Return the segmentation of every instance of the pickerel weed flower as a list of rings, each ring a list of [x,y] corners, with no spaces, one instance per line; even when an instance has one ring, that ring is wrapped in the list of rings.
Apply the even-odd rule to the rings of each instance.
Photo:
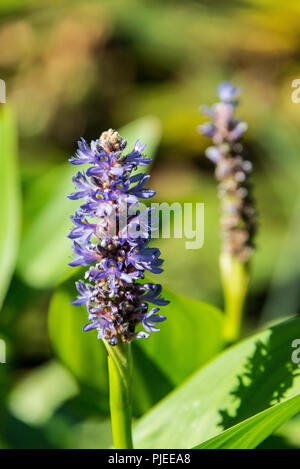
[[[207,107],[202,108],[204,113],[213,120],[198,127],[201,133],[212,139],[214,145],[206,148],[206,155],[215,165],[215,175],[219,183],[219,195],[221,202],[221,233],[224,251],[233,254],[235,258],[244,263],[248,261],[253,251],[254,246],[253,241],[257,228],[256,217],[256,212],[251,192],[251,186],[249,179],[252,169],[252,163],[245,159],[243,146],[241,140],[242,135],[247,129],[247,123],[238,120],[235,116],[235,109],[238,103],[240,89],[227,82],[222,82],[217,90],[221,102],[214,104],[211,108]]]
[[[144,146],[138,140],[130,153],[123,154],[127,143],[117,132],[111,129],[101,134],[100,138],[88,145],[83,138],[78,143],[78,150],[75,157],[69,160],[73,165],[90,164],[86,172],[78,172],[72,180],[79,191],[67,195],[72,200],[82,199],[85,201],[71,218],[75,226],[68,235],[73,241],[74,260],[70,262],[71,266],[90,266],[85,275],[85,281],[79,280],[76,284],[79,295],[72,305],[87,305],[90,323],[83,328],[85,332],[97,328],[98,338],[107,340],[111,345],[115,345],[118,341],[129,342],[134,338],[148,337],[151,332],[159,330],[156,325],[166,319],[163,315],[158,314],[159,308],[149,309],[148,302],[160,307],[170,303],[161,297],[162,285],[151,283],[138,283],[144,276],[144,271],[148,270],[154,273],[162,272],[159,249],[148,247],[150,241],[152,228],[150,218],[151,209],[147,207],[146,214],[138,209],[142,206],[138,198],[147,199],[153,196],[155,192],[144,187],[149,177],[142,173],[132,174],[139,166],[150,164],[151,159],[143,157]],[[126,209],[125,224],[121,219],[124,215],[124,206]],[[136,331],[140,323],[145,331]]]

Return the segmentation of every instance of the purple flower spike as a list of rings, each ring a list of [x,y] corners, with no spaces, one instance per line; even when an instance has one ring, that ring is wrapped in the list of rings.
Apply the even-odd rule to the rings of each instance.
[[[86,172],[78,172],[73,179],[74,184],[78,190],[67,196],[72,200],[84,199],[82,205],[71,219],[75,225],[68,236],[73,242],[74,259],[68,265],[75,266],[90,266],[84,277],[89,283],[79,280],[76,284],[79,295],[71,304],[80,306],[86,304],[90,322],[82,329],[86,331],[97,329],[99,339],[105,339],[112,345],[116,345],[118,341],[129,342],[135,338],[147,338],[152,331],[158,331],[157,323],[164,321],[166,317],[156,313],[160,308],[154,308],[148,311],[148,302],[161,307],[170,303],[161,297],[162,285],[153,283],[145,284],[137,282],[144,277],[144,271],[148,270],[157,274],[162,272],[160,254],[158,249],[148,247],[151,233],[154,229],[150,221],[151,209],[139,210],[140,205],[139,198],[148,199],[156,193],[145,187],[149,177],[142,173],[132,174],[138,166],[148,165],[152,160],[143,156],[144,146],[138,139],[131,154],[123,154],[126,143],[118,133],[110,129],[102,134],[100,138],[89,145],[83,138],[79,141],[76,156],[69,160],[73,165],[90,164]],[[146,332],[136,331],[140,324]],[[124,224],[124,204],[127,210]]]
[[[219,183],[219,194],[222,212],[221,223],[222,250],[231,254],[244,263],[248,262],[254,250],[254,239],[257,229],[257,215],[253,198],[250,177],[252,166],[250,162],[245,159],[245,152],[243,147],[242,136],[248,127],[246,123],[237,119],[234,114],[238,103],[237,98],[241,90],[228,82],[222,82],[217,90],[221,102],[215,104],[210,108],[205,108],[204,113],[210,117],[211,121],[200,126],[200,130],[203,135],[212,139],[213,145],[207,148],[205,154],[207,158],[215,164],[215,175]]]

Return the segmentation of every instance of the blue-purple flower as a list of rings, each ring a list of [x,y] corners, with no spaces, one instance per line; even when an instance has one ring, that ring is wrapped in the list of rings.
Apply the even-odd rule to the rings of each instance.
[[[159,308],[154,308],[148,311],[148,302],[158,306],[168,305],[168,301],[161,297],[162,288],[160,284],[148,283],[141,283],[146,269],[154,273],[162,273],[160,254],[158,249],[148,247],[152,230],[151,209],[140,210],[141,204],[139,199],[148,199],[156,193],[145,187],[150,177],[142,173],[133,174],[137,167],[147,165],[151,162],[151,158],[145,158],[143,154],[145,147],[138,139],[131,153],[123,154],[127,143],[117,132],[110,129],[102,134],[100,138],[89,145],[84,139],[79,140],[77,154],[68,161],[75,165],[90,164],[85,173],[78,171],[73,181],[78,190],[67,196],[72,200],[83,199],[81,206],[71,218],[75,225],[68,236],[73,242],[74,259],[69,264],[73,266],[90,266],[85,274],[85,281],[79,280],[76,285],[79,295],[71,304],[78,305],[86,304],[90,322],[84,327],[85,331],[97,329],[99,338],[107,340],[111,345],[115,345],[118,341],[129,342],[134,338],[148,337],[151,332],[159,330],[157,325],[166,319],[164,315],[158,314]],[[124,218],[124,206],[126,210],[125,225],[121,225]],[[140,324],[146,331],[137,330]]]

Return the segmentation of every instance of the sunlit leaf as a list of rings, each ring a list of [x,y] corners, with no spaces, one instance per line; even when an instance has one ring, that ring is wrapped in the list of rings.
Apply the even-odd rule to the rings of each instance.
[[[282,403],[275,405],[227,430],[219,435],[194,448],[197,449],[253,449],[266,438],[275,430],[284,423],[300,411],[300,396],[297,396]]]
[[[135,430],[135,443],[138,448],[191,448],[219,434],[223,431],[260,412],[275,404],[283,402],[300,394],[300,381],[299,366],[291,360],[294,350],[291,345],[300,330],[300,318],[295,318],[257,334],[224,352],[203,368],[177,389],[164,399],[139,421]]]

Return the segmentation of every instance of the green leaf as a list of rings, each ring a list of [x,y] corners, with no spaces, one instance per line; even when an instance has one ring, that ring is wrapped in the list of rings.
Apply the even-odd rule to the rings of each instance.
[[[221,311],[212,305],[200,301],[187,298],[177,294],[166,288],[163,289],[163,297],[170,301],[169,305],[160,310],[167,317],[167,321],[160,324],[160,332],[154,332],[149,339],[145,340],[139,342],[139,346],[161,369],[174,385],[180,384],[187,377],[219,352],[222,347],[222,329],[223,319]]]
[[[255,335],[226,351],[199,371],[181,386],[164,399],[139,421],[135,430],[135,447],[142,448],[191,448],[219,434],[223,431],[264,410],[275,404],[280,403],[300,394],[300,381],[299,366],[292,361],[292,354],[294,350],[291,345],[294,339],[299,336],[300,324],[300,318],[295,318]],[[178,349],[178,355],[182,350]]]
[[[51,341],[55,351],[62,361],[74,374],[80,381],[100,391],[105,395],[107,394],[108,385],[107,370],[107,361],[106,354],[103,343],[94,335],[89,334],[82,331],[83,326],[87,323],[87,311],[85,306],[74,306],[69,303],[76,297],[74,279],[74,274],[64,282],[57,288],[50,305],[49,316],[49,332]],[[79,271],[77,268],[77,276]]]
[[[71,255],[70,240],[66,237],[71,227],[70,216],[81,203],[77,201],[71,201],[66,197],[68,193],[74,191],[74,186],[71,179],[76,172],[76,167],[66,163],[54,169],[45,175],[30,188],[24,211],[32,216],[35,212],[32,222],[25,224],[25,231],[22,239],[17,271],[24,281],[33,287],[42,288],[54,287],[57,281],[69,273],[71,269],[68,264]],[[129,124],[120,130],[120,134],[129,141],[127,148],[131,149],[138,138],[147,144],[147,154],[153,157],[159,143],[161,131],[159,123],[153,116],[139,119]]]
[[[195,449],[253,449],[258,445],[274,431],[283,424],[300,411],[300,396],[297,396],[282,403],[276,405],[250,418],[223,432],[219,435],[209,440],[194,448]]]
[[[0,309],[1,307],[9,285],[15,266],[19,237],[20,213],[20,204],[17,165],[17,137],[16,126],[13,114],[10,108],[6,105],[1,105],[0,114],[0,163],[1,169],[0,202],[1,220],[0,229]]]
[[[55,168],[39,180],[32,187],[26,200],[27,204],[33,201],[37,206],[37,213],[25,232],[21,242],[20,254],[17,267],[18,273],[28,285],[38,288],[44,288],[54,286],[60,278],[70,272],[71,268],[68,264],[71,253],[70,245],[70,241],[67,237],[71,225],[70,216],[75,208],[71,200],[66,197],[68,193],[74,191],[74,186],[71,179],[74,174],[74,168],[70,165],[65,164]],[[26,205],[24,208],[25,214],[31,209]],[[42,207],[39,211],[39,206],[42,199]]]

